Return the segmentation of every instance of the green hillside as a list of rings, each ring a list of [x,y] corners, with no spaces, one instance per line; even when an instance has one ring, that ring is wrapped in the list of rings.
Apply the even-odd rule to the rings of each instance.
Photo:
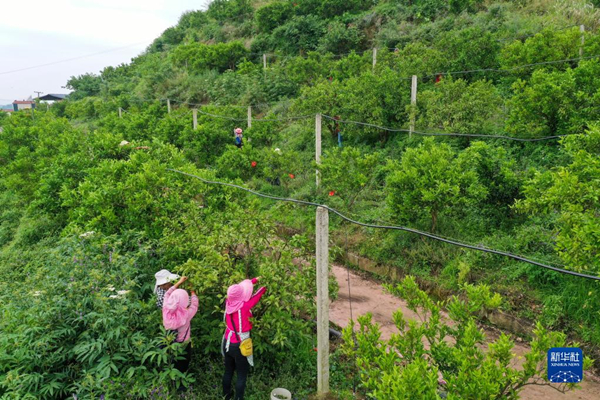
[[[288,387],[300,399],[316,394],[314,231],[314,209],[257,197],[230,187],[212,185],[166,169],[177,169],[212,181],[232,182],[270,195],[326,204],[357,221],[406,227],[473,246],[467,249],[404,231],[368,228],[348,223],[330,213],[332,257],[342,263],[359,256],[390,268],[390,276],[378,276],[394,292],[435,316],[442,304],[457,326],[397,324],[403,335],[396,342],[382,343],[366,318],[359,319],[364,329],[354,337],[349,330],[332,348],[332,393],[339,398],[430,399],[516,398],[529,377],[544,376],[546,350],[578,342],[590,359],[600,357],[600,7],[599,1],[531,0],[500,2],[469,0],[307,0],[277,1],[214,0],[206,11],[188,11],[130,63],[71,78],[66,86],[73,90],[69,100],[54,104],[49,110],[0,115],[0,299],[0,399],[174,398],[178,384],[188,387],[182,399],[220,399],[223,298],[229,285],[247,277],[262,276],[269,290],[256,310],[253,333],[257,367],[249,380],[247,399],[264,399],[274,386]],[[171,364],[182,348],[166,339],[154,298],[154,273],[163,268],[189,276],[191,287],[200,294],[200,310],[192,322],[193,354],[191,372],[181,375]],[[484,316],[497,309],[536,327],[525,332],[512,332],[531,342],[532,352],[523,373],[509,367],[512,341],[501,335],[487,356],[474,345],[485,341],[476,323],[491,323]],[[315,164],[315,119],[321,114],[323,158]],[[518,255],[543,266],[479,250],[482,248]],[[244,128],[244,147],[235,147],[234,128]],[[403,358],[377,350],[392,345]],[[413,75],[417,80],[416,103],[411,102]],[[422,337],[435,344],[429,350],[420,347]],[[473,382],[468,376],[475,369],[482,374]],[[433,339],[450,336],[456,345]],[[315,185],[315,169],[319,169],[320,185]],[[553,271],[544,265],[584,276]]]

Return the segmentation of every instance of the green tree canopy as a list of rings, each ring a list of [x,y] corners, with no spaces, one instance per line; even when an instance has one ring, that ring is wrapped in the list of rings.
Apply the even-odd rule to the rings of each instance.
[[[426,139],[424,143],[415,148],[410,148],[405,151],[399,164],[390,164],[391,171],[387,179],[387,202],[392,212],[400,222],[416,222],[429,216],[431,232],[436,232],[438,224],[438,218],[441,214],[448,215],[455,215],[460,214],[463,208],[475,205],[487,195],[487,191],[480,181],[474,169],[447,144],[436,144],[433,139]]]

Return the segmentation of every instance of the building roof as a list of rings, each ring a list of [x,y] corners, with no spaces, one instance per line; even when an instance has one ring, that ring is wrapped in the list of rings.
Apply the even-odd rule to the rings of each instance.
[[[51,101],[56,100],[64,100],[69,95],[67,94],[47,94],[38,98],[41,100]]]
[[[33,104],[36,102],[32,101],[20,101],[16,100],[12,103],[15,104]]]

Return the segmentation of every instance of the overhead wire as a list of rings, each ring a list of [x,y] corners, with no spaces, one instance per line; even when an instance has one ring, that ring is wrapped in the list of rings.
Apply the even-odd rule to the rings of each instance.
[[[140,44],[147,43],[147,41],[144,41],[124,46],[110,49],[76,57],[60,60],[55,61],[47,63],[13,70],[5,71],[0,72],[0,75],[4,75],[28,70],[35,69],[58,64],[77,60],[95,56],[129,48],[140,45]]]
[[[277,118],[260,118],[252,119],[252,122],[275,122],[280,121],[301,120],[315,117],[312,115],[300,115],[302,116],[297,116]],[[249,120],[246,118],[237,118],[226,116],[209,113],[198,109],[198,113],[212,117],[239,122],[244,122]]]
[[[479,72],[497,72],[504,73],[509,72],[520,69],[541,65],[548,65],[560,63],[579,61],[600,58],[600,55],[594,55],[592,56],[580,57],[567,59],[547,61],[525,64],[503,69],[498,69],[488,68],[471,70],[457,71],[440,72],[428,75],[424,75],[423,77],[434,77],[440,75],[446,75],[463,74]]]
[[[169,99],[166,98],[162,99],[158,99],[158,101],[164,101],[169,100],[174,103],[178,104],[182,104],[190,106],[205,107],[227,107],[245,109],[250,106],[251,107],[259,107],[268,106],[270,107],[285,104],[290,104],[293,100],[288,99],[276,102],[251,103],[247,105],[235,105],[212,103],[195,103],[178,100],[174,99]]]
[[[504,38],[496,39],[497,41],[502,42],[526,39],[537,35],[543,32],[546,27],[542,27],[542,29],[537,32],[529,34],[516,36],[511,38]],[[552,30],[553,33],[562,31],[574,28],[579,27],[578,25],[569,25],[561,28],[555,29]]]
[[[393,128],[357,121],[336,119],[328,115],[323,114],[322,117],[339,123],[352,124],[374,128],[390,132],[406,132],[424,136],[442,136],[465,137],[473,137],[495,139],[502,139],[526,142],[532,142],[555,139],[557,139],[570,135],[557,135],[538,138],[518,138],[509,136],[492,134],[469,134],[453,133],[431,132],[418,131],[402,128]]]
[[[209,180],[190,173],[174,169],[168,168],[165,170],[195,178],[207,184],[223,186],[238,189],[252,194],[261,197],[273,200],[294,203],[306,206],[321,207],[337,215],[342,219],[353,224],[369,228],[380,229],[403,231],[411,233],[455,246],[502,256],[564,274],[588,279],[600,281],[600,276],[595,276],[564,269],[555,267],[509,252],[492,249],[482,246],[474,246],[456,240],[446,239],[438,235],[403,226],[370,224],[355,220],[346,216],[336,209],[326,205],[308,201],[269,195],[258,192],[248,188],[235,184],[224,182]]]

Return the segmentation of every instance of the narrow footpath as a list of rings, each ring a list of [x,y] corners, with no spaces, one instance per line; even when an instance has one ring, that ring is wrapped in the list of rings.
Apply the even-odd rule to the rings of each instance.
[[[377,283],[366,279],[350,271],[350,286],[352,298],[352,310],[354,321],[360,315],[371,312],[373,316],[373,321],[380,324],[383,339],[389,339],[392,333],[397,332],[392,316],[397,309],[401,309],[406,319],[416,319],[415,313],[408,309],[406,302],[384,291],[383,287]],[[600,380],[592,374],[586,373],[580,389],[563,394],[548,386],[526,386],[521,393],[521,399],[530,400],[600,400]],[[346,327],[351,318],[348,297],[348,281],[346,268],[338,265],[333,265],[332,270],[340,287],[338,297],[330,306],[330,320],[342,327]],[[530,349],[526,343],[516,343],[512,351],[519,356],[524,354]],[[492,340],[497,336],[496,332],[486,330],[487,338]]]

